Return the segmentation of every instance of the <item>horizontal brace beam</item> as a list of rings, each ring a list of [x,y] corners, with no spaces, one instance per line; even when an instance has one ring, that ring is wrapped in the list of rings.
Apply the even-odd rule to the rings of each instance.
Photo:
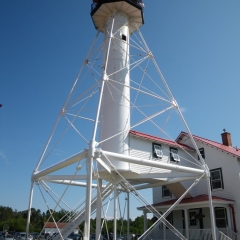
[[[49,182],[59,184],[69,185],[73,186],[77,186],[86,187],[86,183],[82,182],[71,181],[67,180],[51,180],[47,182]],[[94,188],[97,188],[97,184],[92,184],[93,189]]]
[[[153,167],[164,169],[172,170],[175,171],[191,173],[200,174],[204,174],[205,172],[204,170],[200,169],[193,168],[182,166],[171,164],[158,162],[150,160],[134,157],[129,156],[111,152],[106,151],[102,151],[102,154],[105,155],[110,158],[114,156],[114,160],[119,161],[121,161],[135,164]],[[159,174],[159,177],[161,177],[161,174]]]
[[[66,167],[83,159],[87,157],[87,153],[89,153],[85,150],[83,150],[83,151],[75,155],[70,157],[70,158],[63,160],[63,161],[51,166],[51,167],[45,169],[41,171],[35,173],[35,172],[33,173],[32,178],[33,181],[37,181],[40,178],[51,173]]]
[[[48,182],[55,180],[61,180],[59,181],[68,180],[72,181],[77,180],[85,180],[87,179],[87,175],[74,175],[76,176],[70,175],[46,175],[42,177],[37,180],[49,181]]]
[[[49,180],[51,181],[47,181],[52,183],[61,184],[75,186],[86,187],[86,183],[84,182],[80,182],[65,180],[60,181],[62,180]],[[92,184],[92,188],[97,188],[97,184]],[[102,188],[105,188],[106,186],[107,185],[103,185]]]

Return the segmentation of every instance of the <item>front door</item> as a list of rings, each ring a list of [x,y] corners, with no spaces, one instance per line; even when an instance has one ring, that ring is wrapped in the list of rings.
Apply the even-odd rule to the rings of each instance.
[[[199,209],[193,209],[189,210],[189,229],[200,229],[200,221],[195,218],[195,216],[198,212],[199,214]]]

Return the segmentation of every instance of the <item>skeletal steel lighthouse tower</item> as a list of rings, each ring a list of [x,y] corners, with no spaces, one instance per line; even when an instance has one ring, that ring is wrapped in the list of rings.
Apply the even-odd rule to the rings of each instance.
[[[146,224],[141,239],[150,239],[151,231],[161,222],[180,239],[189,239],[187,230],[185,236],[174,228],[166,219],[168,215],[174,208],[191,190],[201,179],[209,179],[209,170],[204,161],[193,138],[179,107],[171,92],[155,59],[139,29],[144,23],[143,11],[145,6],[141,0],[93,0],[91,7],[91,16],[97,32],[89,51],[83,62],[67,98],[59,113],[59,115],[31,178],[27,232],[29,228],[34,188],[35,184],[40,192],[50,214],[48,221],[52,220],[57,224],[54,218],[54,212],[61,210],[66,213],[61,220],[65,227],[60,230],[57,226],[53,231],[58,231],[53,240],[65,239],[84,221],[84,227],[83,236],[84,240],[89,240],[91,227],[90,222],[93,213],[96,217],[96,240],[100,240],[101,232],[103,226],[102,219],[107,220],[106,216],[110,200],[113,204],[111,216],[114,222],[113,239],[116,240],[117,232],[117,218],[123,216],[118,216],[118,199],[121,194],[126,194],[128,214],[127,219],[129,219],[129,194],[137,199],[144,210],[144,214],[150,213],[157,217],[157,221],[151,229],[147,229]],[[144,189],[149,189],[175,183],[184,183],[184,190],[174,204],[162,214],[155,208],[139,192]],[[191,143],[191,148],[174,140],[177,134],[185,128]],[[214,214],[212,203],[210,181],[207,182],[212,225],[212,237],[216,240],[215,231]],[[152,134],[150,139],[147,133]]]

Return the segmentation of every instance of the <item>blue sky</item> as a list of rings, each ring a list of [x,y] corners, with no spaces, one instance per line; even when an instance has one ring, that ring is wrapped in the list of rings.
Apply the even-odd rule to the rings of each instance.
[[[80,1],[45,0],[39,1],[21,0],[23,1],[0,0],[0,103],[4,105],[0,110],[0,190],[0,204],[20,211],[27,209],[28,204],[31,174],[37,163],[45,143],[84,58],[96,33],[90,15],[90,0]],[[173,94],[177,100],[181,108],[192,133],[221,143],[221,135],[223,127],[232,134],[232,141],[234,146],[240,146],[239,108],[240,100],[239,88],[240,64],[240,2],[236,0],[229,1],[221,0],[209,1],[145,0],[145,24],[141,30],[163,73]]]

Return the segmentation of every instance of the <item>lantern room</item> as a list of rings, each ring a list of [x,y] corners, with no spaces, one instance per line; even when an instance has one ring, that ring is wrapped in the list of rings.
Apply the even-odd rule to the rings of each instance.
[[[144,18],[143,13],[144,5],[142,0],[93,0],[91,7],[91,15],[95,28],[99,31],[103,32],[107,21],[114,11],[118,11],[121,12],[127,16],[129,20],[129,25],[130,35],[134,32],[144,24]]]

